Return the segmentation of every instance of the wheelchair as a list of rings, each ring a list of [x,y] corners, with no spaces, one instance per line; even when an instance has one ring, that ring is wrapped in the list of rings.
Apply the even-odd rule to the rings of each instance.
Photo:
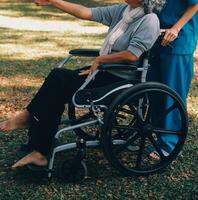
[[[149,66],[150,50],[141,56],[138,62],[130,63],[125,63],[103,64],[90,76],[86,79],[82,86],[73,95],[72,100],[68,105],[68,121],[65,123],[70,125],[63,127],[55,134],[54,143],[49,158],[49,163],[47,169],[48,177],[51,178],[54,168],[54,163],[57,153],[72,149],[77,149],[77,155],[70,159],[66,159],[60,167],[61,176],[68,181],[79,181],[83,179],[87,176],[87,168],[84,161],[86,148],[101,147],[109,163],[123,175],[130,176],[152,174],[161,171],[169,165],[179,154],[184,144],[188,129],[188,121],[187,112],[182,100],[178,94],[170,88],[163,84],[155,82],[146,82],[146,76]],[[90,89],[86,87],[100,71],[110,72],[115,71],[119,72],[120,70],[125,71],[130,74],[130,80],[126,80],[103,87]],[[61,62],[57,67],[61,68],[74,57],[95,57],[99,55],[99,51],[91,49],[74,49],[69,52],[70,55]],[[164,134],[177,136],[177,143],[172,151],[168,154],[160,147],[160,138]],[[175,129],[167,128],[164,124],[166,117],[177,111],[177,121],[180,125]],[[67,143],[59,144],[58,142],[62,135],[69,131],[73,131],[76,135],[76,141],[72,143]],[[170,101],[170,105],[163,110],[153,113],[153,108],[164,99]],[[153,147],[159,156],[159,159],[154,159],[149,156],[148,147]],[[80,108],[80,114],[77,112]],[[81,111],[86,109],[86,112]]]

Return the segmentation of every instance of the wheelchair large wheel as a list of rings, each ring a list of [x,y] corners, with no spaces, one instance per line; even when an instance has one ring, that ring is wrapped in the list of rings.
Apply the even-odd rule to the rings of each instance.
[[[94,115],[90,109],[86,108],[77,108],[72,104],[74,103],[69,103],[68,106],[68,116],[70,121],[71,119],[71,124],[73,125],[88,121],[95,118]],[[99,137],[99,133],[100,127],[97,125],[93,124],[82,128],[74,129],[74,131],[76,134],[78,136],[86,140],[94,140],[98,138]]]
[[[171,89],[163,84],[151,82],[139,84],[125,91],[118,97],[114,101],[105,115],[104,124],[102,131],[102,142],[105,154],[110,163],[123,174],[128,176],[137,175],[142,175],[151,174],[160,171],[169,165],[176,157],[179,153],[184,143],[187,134],[188,124],[187,114],[181,98]],[[163,149],[166,143],[164,143],[163,138],[167,136],[176,137],[176,144],[170,152],[167,152]],[[173,113],[176,118],[174,119],[177,124],[175,127],[170,127],[168,120]],[[152,158],[149,154],[149,149],[153,148],[158,155],[158,159]],[[155,108],[158,106],[165,108],[160,110]]]

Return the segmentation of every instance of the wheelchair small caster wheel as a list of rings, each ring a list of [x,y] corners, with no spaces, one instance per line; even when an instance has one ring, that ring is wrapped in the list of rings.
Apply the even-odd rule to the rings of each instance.
[[[76,161],[72,159],[68,159],[63,162],[59,170],[59,174],[62,179],[67,182],[80,182],[84,180],[87,176],[87,167],[84,161]]]

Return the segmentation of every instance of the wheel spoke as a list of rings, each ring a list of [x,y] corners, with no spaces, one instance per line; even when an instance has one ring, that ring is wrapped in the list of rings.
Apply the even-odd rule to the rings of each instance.
[[[163,159],[164,161],[165,157],[161,149],[156,141],[153,137],[154,136],[149,135],[148,137],[154,147],[159,155],[162,161]]]
[[[142,118],[144,120],[145,122],[148,117],[149,108],[150,108],[148,95],[146,92],[143,97],[139,99],[138,106],[138,110],[141,112]]]
[[[114,154],[115,152],[115,155],[120,153],[131,144],[132,144],[139,138],[139,134],[135,134],[137,135],[130,136],[132,137],[128,139],[125,144],[121,145],[120,146],[116,148]]]
[[[162,113],[162,116],[161,114],[158,120],[157,124],[160,124],[165,117],[172,111],[177,107],[176,103],[173,103],[166,111]]]
[[[130,108],[134,116],[137,118],[138,122],[143,123],[143,121],[137,110],[137,109],[134,108],[134,105],[129,105]]]
[[[181,134],[181,132],[179,131],[168,130],[164,130],[160,128],[156,128],[152,131],[155,133],[157,134],[155,135],[161,134],[159,135],[163,134],[176,135],[180,136]]]
[[[141,130],[137,127],[133,127],[126,125],[128,126],[124,125],[115,125],[111,128],[115,128],[121,130],[119,129],[124,130],[128,130],[135,131],[139,131]]]
[[[132,118],[132,120],[129,124],[129,126],[133,126],[136,121],[135,117],[133,120]]]
[[[152,107],[151,104],[148,104],[147,109],[146,107],[146,111],[144,115],[144,121],[146,122],[150,122],[151,120]]]
[[[118,133],[119,131],[121,135],[125,135],[130,133],[129,132],[127,129],[121,129],[119,130],[118,128]],[[136,121],[134,118],[128,125],[130,127],[132,127]],[[139,129],[136,130],[139,131]],[[134,126],[133,128],[135,128]]]
[[[136,131],[131,131],[127,129],[126,130],[120,129],[117,130],[118,133],[113,135],[112,136],[113,139],[126,139],[132,136],[133,135],[134,135],[138,132]]]
[[[140,143],[140,148],[138,152],[136,163],[136,168],[140,168],[141,167],[141,163],[144,147],[145,149],[145,137],[142,137]]]

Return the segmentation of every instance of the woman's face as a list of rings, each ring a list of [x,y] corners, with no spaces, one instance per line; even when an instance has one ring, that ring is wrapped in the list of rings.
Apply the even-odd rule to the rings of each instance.
[[[131,8],[135,8],[140,6],[142,4],[142,0],[124,0],[125,2],[131,6]]]

